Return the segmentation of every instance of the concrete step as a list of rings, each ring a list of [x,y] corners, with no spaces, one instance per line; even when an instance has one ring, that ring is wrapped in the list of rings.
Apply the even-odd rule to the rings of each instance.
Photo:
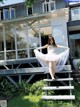
[[[46,86],[42,88],[44,89],[42,90],[66,90],[71,89],[69,90],[74,89],[74,86]]]
[[[49,79],[44,79],[45,82],[57,81],[72,81],[74,79],[72,78],[61,78],[57,79],[53,79],[55,80]]]
[[[44,95],[46,96],[42,96],[42,99],[47,100],[75,100],[75,96],[73,95],[60,95],[50,96]]]

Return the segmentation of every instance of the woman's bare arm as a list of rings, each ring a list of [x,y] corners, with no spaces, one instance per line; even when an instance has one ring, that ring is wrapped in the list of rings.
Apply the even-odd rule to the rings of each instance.
[[[70,48],[66,46],[57,45],[57,47],[64,48]]]
[[[48,47],[48,45],[44,45],[44,46],[36,48],[37,49],[44,49]]]

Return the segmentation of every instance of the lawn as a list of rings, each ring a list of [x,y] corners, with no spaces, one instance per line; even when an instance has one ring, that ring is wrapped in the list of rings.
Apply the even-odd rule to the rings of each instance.
[[[8,107],[80,107],[80,84],[79,84],[75,82],[73,82],[74,87],[73,94],[74,96],[75,94],[76,99],[75,100],[71,102],[72,101],[45,101],[41,100],[42,95],[40,91],[42,90],[39,88],[41,84],[38,84],[42,82],[36,82],[38,83],[34,83],[31,89],[32,89],[31,92],[33,92],[27,95],[19,93],[14,97],[12,99],[8,100]]]
[[[37,96],[31,95],[27,96],[21,95],[19,96],[17,96],[13,98],[9,101],[8,102],[8,107],[77,107],[75,105],[70,102],[67,102],[63,101],[65,102],[61,101],[56,102],[58,101],[43,101],[41,100],[41,96]]]
[[[21,96],[17,96],[8,101],[8,107],[40,107],[38,106],[41,99],[41,96],[37,96],[29,95],[30,96],[23,95],[19,95]]]

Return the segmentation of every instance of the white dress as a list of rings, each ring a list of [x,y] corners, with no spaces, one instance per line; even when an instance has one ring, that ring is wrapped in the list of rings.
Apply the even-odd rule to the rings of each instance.
[[[44,67],[45,71],[49,71],[48,67],[49,69],[49,66],[47,62],[54,61],[56,61],[56,72],[58,72],[62,70],[68,58],[69,54],[69,48],[68,48],[64,51],[58,54],[55,53],[55,47],[53,45],[49,45],[51,46],[48,46],[47,50],[47,54],[44,54],[36,49],[34,51],[36,57],[42,66]]]

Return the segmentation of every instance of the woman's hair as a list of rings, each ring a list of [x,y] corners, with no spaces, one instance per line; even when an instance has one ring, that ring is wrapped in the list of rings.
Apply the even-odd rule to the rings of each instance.
[[[53,46],[56,47],[58,46],[56,44],[53,36],[49,35],[48,40],[48,45],[52,45],[50,43],[51,40],[53,40]]]

